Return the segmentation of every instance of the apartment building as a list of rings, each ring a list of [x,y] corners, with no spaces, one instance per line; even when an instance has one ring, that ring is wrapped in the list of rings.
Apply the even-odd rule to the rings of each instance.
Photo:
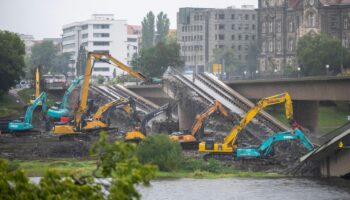
[[[133,57],[135,54],[136,56],[138,55],[141,43],[142,31],[142,27],[139,25],[128,25],[127,30],[127,64],[130,65]]]
[[[71,23],[63,26],[62,45],[62,51],[70,53],[72,57],[72,62],[71,66],[74,70],[77,62],[78,53],[81,46],[85,47],[86,50],[90,52],[101,52],[110,54],[122,62],[127,64],[127,21],[114,19],[114,14],[94,14],[91,19],[79,22]],[[100,75],[108,79],[112,78],[115,67],[109,64],[102,62],[96,62],[93,71],[93,76],[97,76]],[[117,69],[117,74],[121,74],[121,70]]]
[[[234,50],[237,60],[243,65],[248,64],[249,54],[249,50],[256,45],[257,39],[257,15],[253,6],[243,6],[239,9],[231,7],[225,9],[203,8],[180,8],[180,9],[177,15],[177,40],[181,48],[181,55],[187,68],[197,69],[199,72],[204,71],[211,71],[211,67],[213,63],[214,49],[226,49],[230,48]]]

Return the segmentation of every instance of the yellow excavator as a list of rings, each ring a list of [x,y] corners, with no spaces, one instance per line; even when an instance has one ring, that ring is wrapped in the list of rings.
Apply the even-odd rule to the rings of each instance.
[[[229,111],[226,110],[221,103],[217,100],[215,100],[213,104],[212,104],[201,113],[202,114],[197,115],[196,120],[193,125],[191,129],[190,133],[175,134],[174,132],[171,136],[170,136],[172,140],[177,141],[180,143],[183,148],[191,148],[195,145],[196,146],[198,146],[198,140],[196,139],[196,135],[201,128],[204,120],[213,114],[218,112],[224,116],[225,117],[229,117],[230,115]]]
[[[83,130],[94,130],[103,128],[107,128],[109,127],[109,123],[108,120],[103,120],[102,117],[103,114],[112,107],[115,106],[119,106],[123,105],[123,109],[129,114],[133,111],[130,110],[133,109],[129,106],[126,105],[130,103],[129,102],[127,99],[121,98],[120,99],[109,102],[102,106],[90,117],[84,120],[86,125],[83,128]]]
[[[241,119],[240,123],[234,126],[229,134],[224,138],[224,142],[222,143],[215,142],[213,139],[207,139],[206,141],[199,144],[199,152],[205,152],[209,153],[209,156],[219,157],[221,156],[225,157],[225,155],[233,155],[233,152],[236,150],[237,146],[236,142],[237,136],[259,112],[265,108],[276,104],[285,103],[285,114],[287,119],[294,122],[293,117],[293,110],[292,103],[290,95],[286,92],[281,94],[276,95],[262,99],[252,108],[248,111],[246,115]]]
[[[87,57],[87,61],[85,70],[84,79],[82,86],[79,104],[77,109],[74,114],[74,118],[73,123],[67,122],[69,123],[56,123],[51,131],[55,134],[60,135],[72,134],[76,134],[84,132],[83,126],[84,128],[83,116],[86,113],[87,109],[88,94],[90,81],[95,61],[106,62],[127,72],[133,76],[143,81],[148,82],[145,76],[138,72],[125,65],[110,55],[108,54],[93,52],[89,52]]]
[[[39,70],[37,67],[35,75],[35,94],[34,94],[30,96],[30,100],[29,104],[32,105],[39,96],[40,94],[40,77]],[[41,106],[42,104],[41,102],[37,105]]]

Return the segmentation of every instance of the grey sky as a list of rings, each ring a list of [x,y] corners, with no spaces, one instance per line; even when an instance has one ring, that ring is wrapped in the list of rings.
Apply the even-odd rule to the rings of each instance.
[[[168,14],[171,22],[171,28],[176,28],[176,13],[180,7],[206,7],[225,8],[229,6],[253,5],[257,6],[257,0],[0,0],[0,29],[12,31],[27,34],[32,34],[36,39],[40,39],[44,37],[60,37],[62,25],[77,21],[89,19],[92,14],[109,13],[114,14],[116,19],[126,19],[129,24],[140,24],[147,12],[151,10],[156,13],[163,11]]]

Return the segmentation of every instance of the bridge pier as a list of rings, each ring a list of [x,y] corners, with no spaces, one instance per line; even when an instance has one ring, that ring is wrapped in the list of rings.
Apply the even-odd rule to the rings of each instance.
[[[193,101],[180,101],[178,105],[178,110],[179,126],[179,130],[190,130],[195,119],[196,119],[197,111],[196,109],[197,107]]]
[[[310,130],[313,133],[315,133],[317,128],[318,123],[318,114],[319,102],[317,101],[294,100],[293,103],[294,115],[294,119],[303,126]]]

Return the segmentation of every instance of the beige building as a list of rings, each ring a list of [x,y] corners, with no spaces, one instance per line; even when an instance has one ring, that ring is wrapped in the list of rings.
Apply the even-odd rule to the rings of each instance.
[[[259,23],[258,34],[259,52],[258,59],[259,69],[262,74],[282,73],[286,66],[291,66],[296,70],[298,66],[296,58],[296,46],[299,38],[308,33],[326,33],[340,39],[344,47],[349,48],[350,29],[350,0],[259,0],[258,17],[258,25]]]

